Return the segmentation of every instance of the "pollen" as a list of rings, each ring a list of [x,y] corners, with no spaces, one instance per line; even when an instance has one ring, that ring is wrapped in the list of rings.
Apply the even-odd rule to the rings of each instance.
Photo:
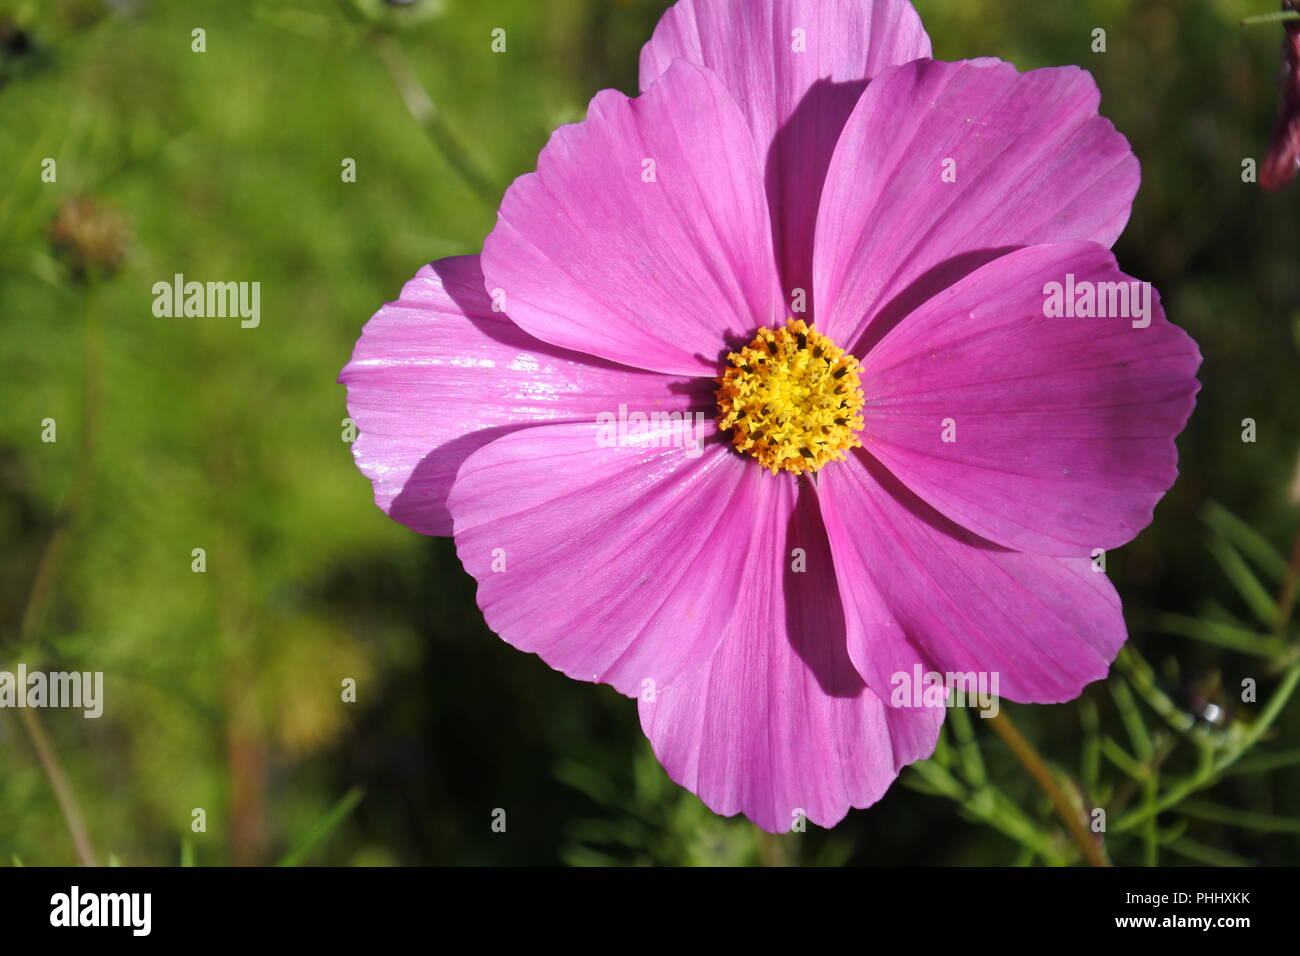
[[[790,320],[782,329],[760,328],[752,342],[740,351],[727,355],[728,364],[715,394],[720,412],[719,429],[731,432],[735,448],[754,457],[774,475],[782,470],[796,473],[815,472],[831,460],[843,460],[848,449],[862,446],[857,434],[865,426],[861,414],[864,403],[857,360],[802,320]]]

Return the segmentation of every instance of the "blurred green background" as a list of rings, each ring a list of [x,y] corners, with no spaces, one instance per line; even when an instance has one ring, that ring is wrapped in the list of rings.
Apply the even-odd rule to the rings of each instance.
[[[334,381],[366,319],[427,260],[479,250],[505,186],[529,169],[554,126],[579,119],[597,89],[636,90],[637,55],[666,4],[663,0],[276,0],[30,0],[0,0],[0,541],[0,669],[104,670],[106,716],[47,710],[38,717],[98,861],[131,864],[308,862],[324,864],[789,863],[978,864],[1075,862],[1080,856],[1029,775],[981,721],[950,721],[939,757],[835,829],[774,838],[711,813],[664,777],[638,730],[634,705],[608,688],[572,682],[487,631],[449,540],[422,538],[382,516],[343,439],[344,389]],[[1276,105],[1279,27],[1240,29],[1239,17],[1272,9],[1271,0],[916,0],[940,58],[995,55],[1027,68],[1077,62],[1097,76],[1105,112],[1130,139],[1144,169],[1143,185],[1117,255],[1128,273],[1156,283],[1171,318],[1197,338],[1205,357],[1199,406],[1180,443],[1182,476],[1145,534],[1107,559],[1128,611],[1134,652],[1077,703],[1006,709],[1078,807],[1112,807],[1105,849],[1115,862],[1247,864],[1300,862],[1300,704],[1259,723],[1268,702],[1295,672],[1297,633],[1273,617],[1298,516],[1300,431],[1300,187],[1273,195],[1241,180],[1243,158],[1262,159]],[[49,775],[15,711],[0,711],[0,863],[67,864],[79,858]],[[174,276],[261,282],[261,327],[243,330],[236,319],[156,319],[151,286]],[[416,102],[423,87],[437,112],[418,123],[398,89]],[[1242,678],[1259,681],[1259,703],[1239,702]],[[340,702],[340,681],[357,680],[357,702]],[[491,52],[492,29],[506,29],[506,53]],[[193,28],[206,30],[206,53],[191,52]],[[206,573],[192,572],[192,549],[206,549]],[[1257,442],[1242,442],[1242,419],[1256,420]],[[341,161],[356,159],[356,182],[341,181]],[[57,182],[41,181],[44,158],[57,161]],[[507,810],[507,832],[492,831],[493,809]],[[42,442],[42,420],[56,420],[57,442]],[[193,809],[206,810],[206,832],[192,832]],[[1095,28],[1106,30],[1106,53],[1092,52]]]

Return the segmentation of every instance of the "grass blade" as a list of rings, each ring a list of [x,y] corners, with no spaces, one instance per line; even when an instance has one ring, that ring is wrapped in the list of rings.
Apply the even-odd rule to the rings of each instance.
[[[365,796],[360,788],[353,788],[323,817],[315,823],[294,848],[289,851],[276,865],[287,867],[298,866],[346,819]]]

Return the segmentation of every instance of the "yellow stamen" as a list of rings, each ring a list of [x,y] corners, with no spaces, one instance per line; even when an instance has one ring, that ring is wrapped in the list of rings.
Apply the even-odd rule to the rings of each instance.
[[[861,414],[864,403],[857,360],[802,320],[791,320],[783,329],[760,328],[754,340],[740,352],[727,355],[730,366],[719,380],[721,386],[715,393],[721,414],[719,429],[732,430],[734,447],[750,454],[775,475],[780,469],[797,473],[815,472],[831,460],[843,460],[848,449],[862,446],[857,434],[864,426]]]

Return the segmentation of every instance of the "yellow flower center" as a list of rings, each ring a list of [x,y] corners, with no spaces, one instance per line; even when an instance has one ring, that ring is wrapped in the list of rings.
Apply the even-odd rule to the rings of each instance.
[[[732,431],[735,448],[752,455],[774,475],[780,470],[798,473],[815,472],[831,460],[843,460],[848,449],[862,446],[857,434],[864,426],[861,414],[864,403],[857,360],[802,320],[791,320],[783,329],[760,328],[752,342],[738,353],[728,354],[728,364],[715,394],[721,414],[719,429]]]

